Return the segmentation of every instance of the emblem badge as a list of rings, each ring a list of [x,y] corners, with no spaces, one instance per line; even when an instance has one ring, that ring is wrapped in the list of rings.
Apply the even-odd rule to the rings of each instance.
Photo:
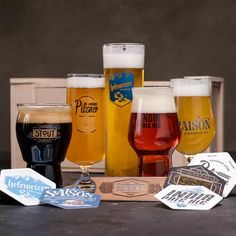
[[[129,73],[121,72],[122,73],[113,74],[113,75],[110,79],[110,100],[116,105],[120,107],[123,107],[128,104],[132,101],[132,89],[134,86],[134,77],[133,73]]]

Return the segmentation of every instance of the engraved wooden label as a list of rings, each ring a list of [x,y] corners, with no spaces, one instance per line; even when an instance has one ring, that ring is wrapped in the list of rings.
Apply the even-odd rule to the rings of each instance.
[[[96,184],[96,192],[94,193],[101,195],[101,200],[114,201],[158,201],[154,196],[154,194],[158,193],[163,187],[166,177],[92,177]]]

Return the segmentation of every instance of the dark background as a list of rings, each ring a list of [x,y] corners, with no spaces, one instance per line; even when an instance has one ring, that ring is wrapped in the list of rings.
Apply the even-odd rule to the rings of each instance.
[[[0,0],[0,96],[0,163],[10,163],[10,94],[9,77],[65,77],[67,73],[77,72],[82,73],[102,73],[102,45],[107,42],[143,42],[146,46],[145,80],[168,80],[173,77],[178,77],[186,75],[210,75],[225,77],[225,111],[224,136],[225,150],[232,151],[236,149],[236,141],[235,137],[236,129],[235,121],[236,113],[234,106],[236,95],[235,91],[236,82],[235,78],[236,72],[236,1],[230,0],[121,0],[22,0]]]

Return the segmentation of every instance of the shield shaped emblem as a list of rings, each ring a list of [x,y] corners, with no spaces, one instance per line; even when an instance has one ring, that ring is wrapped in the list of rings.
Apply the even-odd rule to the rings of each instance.
[[[110,84],[109,82],[110,88],[110,100],[116,105],[120,107],[123,107],[128,104],[132,101],[132,89],[134,86],[134,77],[133,73],[129,73],[121,72],[122,73],[113,74],[113,75],[110,79]]]

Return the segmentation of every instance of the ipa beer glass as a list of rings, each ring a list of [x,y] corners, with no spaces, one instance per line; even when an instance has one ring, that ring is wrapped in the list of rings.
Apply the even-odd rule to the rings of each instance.
[[[172,165],[171,155],[179,142],[180,138],[180,132],[172,88],[166,87],[146,87],[144,88],[133,88],[133,100],[131,114],[128,137],[128,141],[139,157],[138,176],[167,176],[168,172]]]
[[[192,155],[205,151],[213,141],[215,134],[215,124],[214,117],[212,109],[211,96],[211,83],[210,79],[206,78],[198,77],[184,77],[186,78],[175,79],[171,79],[171,85],[173,88],[177,109],[177,110],[181,132],[182,133],[181,140],[177,148],[178,151],[186,155],[186,158],[190,161]]]
[[[132,92],[132,87],[139,87],[143,86],[144,80],[144,45],[136,43],[115,43],[113,44],[105,44],[103,47],[103,56],[105,83],[105,93],[106,115],[106,135],[107,139],[106,154],[106,161],[105,172],[107,176],[137,176],[137,156],[133,149],[129,145],[127,138],[131,105],[133,99]]]
[[[72,129],[71,108],[68,104],[17,104],[18,112],[16,127],[16,135],[24,161],[27,163],[27,167],[31,168],[51,180],[56,183],[57,187],[62,187],[61,162],[64,161],[66,152],[70,141]]]
[[[67,96],[67,103],[73,107],[71,112],[72,116],[73,129],[71,141],[67,153],[67,159],[79,165],[82,172],[81,176],[75,184],[75,186],[87,191],[94,192],[95,190],[95,184],[89,176],[89,169],[91,165],[104,159],[105,153],[105,138],[104,115],[104,106],[103,102],[104,94],[104,79],[103,75],[93,74],[72,74],[68,75]]]

